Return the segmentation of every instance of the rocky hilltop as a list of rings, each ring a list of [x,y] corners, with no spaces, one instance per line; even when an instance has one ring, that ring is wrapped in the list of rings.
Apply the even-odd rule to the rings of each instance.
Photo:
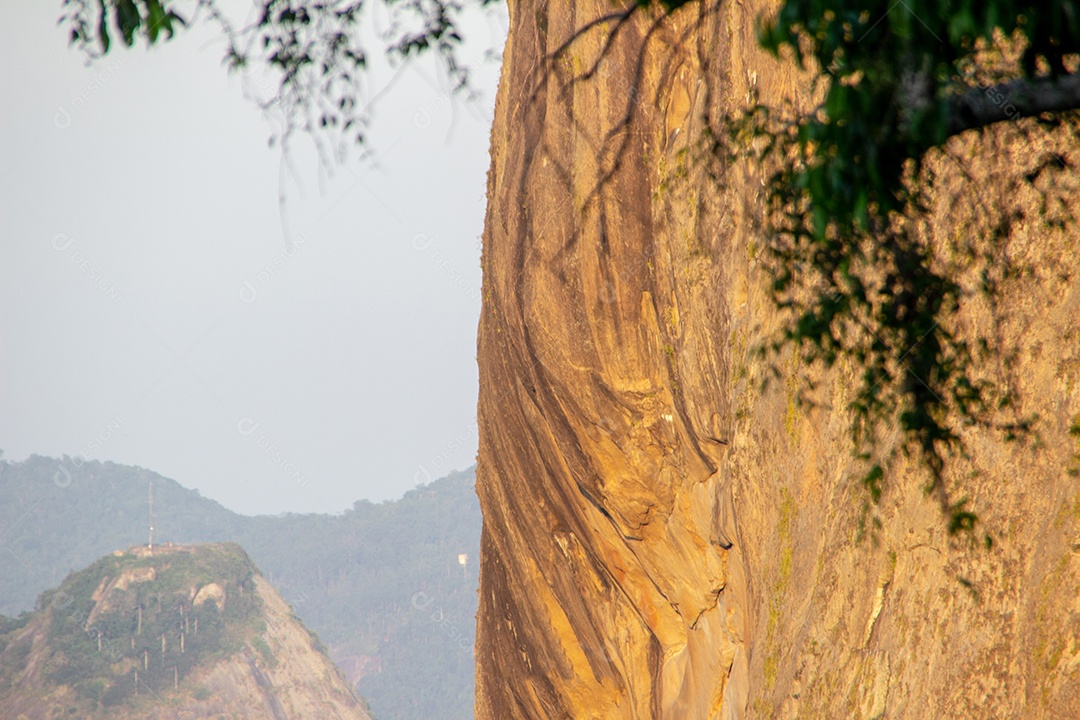
[[[84,570],[70,575],[57,589],[41,594],[36,611],[0,628],[0,718],[35,720],[62,716],[130,720],[169,717],[197,719],[223,717],[277,720],[292,718],[330,718],[371,720],[362,703],[312,635],[236,544],[140,547],[106,556]]]
[[[762,389],[765,366],[752,352],[779,322],[758,265],[765,170],[746,163],[701,163],[707,125],[752,98],[799,100],[804,79],[757,48],[755,24],[768,2],[691,3],[666,21],[641,14],[622,24],[603,0],[510,3],[510,25],[492,135],[478,351],[480,377],[478,493],[484,515],[477,642],[477,717],[486,720],[517,718],[859,718],[1080,717],[1080,486],[1075,478],[1077,442],[1068,432],[1080,413],[1080,271],[1075,225],[1047,223],[1038,191],[1007,191],[1046,152],[1075,156],[1073,142],[1054,129],[1009,125],[954,139],[937,173],[927,232],[953,238],[994,214],[1018,219],[1003,251],[1032,269],[1004,282],[1000,307],[964,304],[960,327],[972,337],[993,336],[1008,353],[1007,380],[1015,385],[1022,413],[1039,415],[1039,444],[1005,443],[998,434],[972,430],[966,438],[971,456],[950,465],[950,480],[962,479],[994,545],[990,550],[969,547],[949,536],[939,510],[922,492],[925,476],[902,464],[892,470],[873,536],[858,540],[866,497],[854,479],[846,409],[857,368],[841,365],[826,375],[781,357],[781,379]],[[819,405],[809,410],[796,401],[805,373],[817,373]],[[1062,201],[1075,218],[1079,196],[1074,190]]]
[[[73,458],[32,456],[21,462],[0,461],[0,533],[5,551],[0,553],[0,615],[14,615],[33,608],[39,594],[114,549],[145,541],[148,486],[153,484],[155,539],[161,543],[235,542],[242,546],[275,589],[327,646],[328,652],[380,720],[471,720],[474,703],[473,654],[481,518],[472,469],[455,473],[410,490],[397,500],[374,503],[362,500],[338,514],[239,515],[175,481],[138,467]],[[467,566],[458,564],[463,553]]]

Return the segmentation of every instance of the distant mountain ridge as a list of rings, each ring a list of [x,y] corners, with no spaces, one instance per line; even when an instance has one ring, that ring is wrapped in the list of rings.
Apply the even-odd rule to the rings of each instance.
[[[380,720],[463,719],[472,717],[474,628],[480,520],[472,470],[455,473],[406,493],[400,500],[376,504],[361,500],[339,515],[314,514],[248,517],[233,512],[170,479],[143,469],[113,463],[33,456],[20,463],[0,462],[0,614],[13,615],[31,607],[39,592],[59,584],[71,569],[80,568],[113,550],[147,542],[147,485],[154,478],[155,543],[239,542],[307,626],[316,632]],[[466,565],[458,565],[458,555],[466,555]]]

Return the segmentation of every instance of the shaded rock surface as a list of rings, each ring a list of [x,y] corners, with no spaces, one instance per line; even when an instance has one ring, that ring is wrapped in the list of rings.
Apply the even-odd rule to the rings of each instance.
[[[484,515],[477,654],[477,718],[1010,717],[1080,717],[1080,486],[1074,474],[1079,448],[1067,431],[1080,413],[1080,296],[1075,226],[1054,227],[1038,190],[1009,192],[1010,183],[1042,153],[1076,153],[1065,134],[1045,129],[1022,138],[1012,126],[954,140],[937,166],[928,231],[934,241],[968,231],[993,213],[1023,217],[1002,252],[1032,268],[1003,284],[1003,303],[965,302],[957,331],[970,338],[993,336],[1011,360],[996,366],[1019,393],[1019,414],[1038,413],[1041,444],[1005,443],[997,433],[968,432],[970,456],[949,466],[997,542],[991,551],[974,550],[948,537],[938,507],[920,492],[925,479],[915,467],[896,466],[876,516],[881,524],[873,539],[857,540],[865,497],[855,481],[846,414],[858,368],[842,364],[827,374],[780,358],[781,379],[762,389],[765,366],[752,351],[779,323],[759,265],[765,170],[742,163],[702,162],[710,125],[757,94],[766,99],[798,98],[806,80],[757,49],[755,23],[765,3],[692,4],[666,20],[601,21],[571,40],[575,33],[613,11],[606,1],[513,2],[492,137],[478,351],[480,372],[478,493]],[[818,408],[806,409],[795,400],[806,372],[818,379]],[[1060,203],[1075,210],[1075,188]]]

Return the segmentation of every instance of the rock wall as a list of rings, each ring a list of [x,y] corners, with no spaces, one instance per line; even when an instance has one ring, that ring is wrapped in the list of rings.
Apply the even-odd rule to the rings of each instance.
[[[264,656],[255,651],[237,653],[209,667],[192,680],[208,690],[209,699],[203,702],[189,702],[186,709],[190,717],[215,717],[227,711],[237,717],[282,720],[294,718],[321,718],[340,720],[372,720],[370,715],[348,681],[320,647],[314,636],[301,623],[291,608],[262,575],[255,575],[255,584],[264,604],[264,646],[272,655]]]
[[[795,98],[806,80],[757,49],[755,26],[763,2],[694,4],[661,21],[642,13],[623,23],[604,0],[511,1],[510,27],[493,128],[483,263],[483,305],[478,338],[480,447],[476,486],[484,514],[477,644],[477,718],[532,718],[955,717],[1080,717],[1080,483],[1070,472],[1079,449],[1066,430],[1080,411],[1080,307],[1074,227],[1047,229],[1045,195],[1004,191],[1046,149],[1068,155],[1070,141],[1049,131],[1021,143],[1010,128],[952,143],[957,158],[940,162],[930,231],[944,238],[969,231],[993,213],[1023,211],[1005,252],[1034,269],[1007,280],[1002,306],[969,303],[961,324],[972,337],[988,333],[1018,353],[1001,370],[1020,391],[1022,410],[1039,412],[1041,445],[1005,443],[995,434],[970,433],[971,459],[952,464],[997,543],[988,553],[949,540],[937,506],[923,497],[918,469],[898,468],[876,513],[881,525],[873,537],[858,541],[864,496],[853,480],[846,413],[856,369],[842,365],[826,376],[781,358],[782,380],[762,389],[765,367],[752,350],[778,323],[758,266],[764,171],[747,164],[705,161],[709,126],[757,92],[765,99]],[[821,407],[810,411],[795,400],[805,372],[817,374]]]

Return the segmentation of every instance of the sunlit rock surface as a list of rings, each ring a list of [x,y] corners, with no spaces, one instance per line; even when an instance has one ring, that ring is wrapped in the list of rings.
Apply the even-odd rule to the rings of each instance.
[[[898,468],[881,503],[877,536],[857,542],[865,495],[854,480],[846,412],[858,368],[843,365],[819,379],[819,409],[804,409],[795,400],[805,368],[781,358],[780,379],[761,389],[766,367],[752,351],[778,322],[758,264],[765,171],[742,163],[706,162],[707,126],[757,93],[766,100],[797,96],[806,81],[756,48],[755,22],[764,3],[692,4],[668,20],[601,21],[554,57],[576,32],[616,9],[609,2],[558,2],[511,2],[509,35],[494,120],[483,258],[484,292],[478,344],[480,448],[476,485],[484,514],[477,644],[477,717],[484,720],[516,718],[975,717],[1080,717],[1080,483],[1075,476],[1077,441],[1067,430],[1080,411],[1080,299],[1075,227],[1049,229],[1039,192],[1011,193],[1009,182],[1041,153],[1077,154],[1062,132],[1039,131],[1022,149],[1013,126],[950,143],[955,159],[940,162],[930,226],[936,237],[954,237],[987,212],[1022,212],[1007,251],[1035,269],[1008,282],[996,323],[982,302],[967,303],[959,330],[971,336],[991,334],[1018,354],[1005,371],[1016,385],[1024,413],[1039,413],[1042,447],[1003,442],[997,434],[971,433],[972,459],[952,465],[996,543],[989,553],[949,541],[939,509],[920,492],[925,476]]]

